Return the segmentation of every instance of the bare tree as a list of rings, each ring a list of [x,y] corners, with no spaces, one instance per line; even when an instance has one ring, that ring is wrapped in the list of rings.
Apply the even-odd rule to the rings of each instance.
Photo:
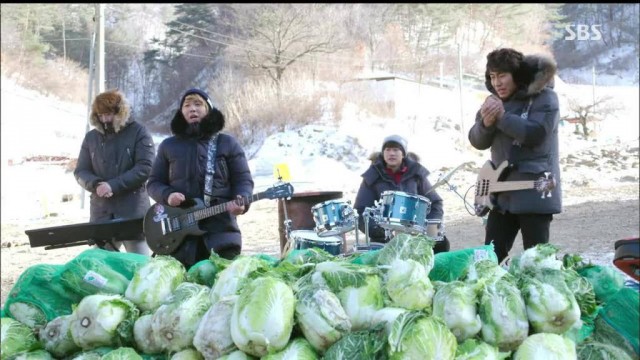
[[[603,96],[605,97],[597,98],[594,102],[587,103],[583,100],[576,98],[568,98],[568,104],[570,111],[574,114],[565,116],[562,119],[576,124],[576,133],[581,133],[586,139],[594,132],[590,127],[590,125],[596,122],[605,120],[611,114],[622,109],[621,105],[612,101],[614,97],[608,96]]]
[[[264,73],[273,81],[278,99],[281,99],[281,84],[284,72],[295,63],[303,61],[313,54],[334,52],[339,48],[335,14],[331,12],[331,5],[319,4],[301,4],[276,3],[272,4],[241,4],[233,5],[238,15],[239,25],[246,29],[248,37],[245,41],[237,39],[227,55],[244,54],[244,60],[251,68],[256,69]]]

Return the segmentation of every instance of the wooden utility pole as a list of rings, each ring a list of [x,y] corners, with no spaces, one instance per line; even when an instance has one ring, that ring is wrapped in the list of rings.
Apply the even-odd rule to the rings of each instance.
[[[105,89],[104,83],[105,81],[105,77],[104,44],[105,39],[104,32],[104,4],[96,4],[96,24],[97,32],[96,55],[95,94],[101,94]]]
[[[104,9],[102,4],[96,4],[94,16],[94,31],[92,36],[92,40],[90,44],[89,75],[88,91],[87,98],[87,119],[85,129],[85,133],[90,132],[90,121],[92,102],[94,96],[104,91]],[[80,208],[84,210],[85,204],[85,189],[82,187],[80,198]]]

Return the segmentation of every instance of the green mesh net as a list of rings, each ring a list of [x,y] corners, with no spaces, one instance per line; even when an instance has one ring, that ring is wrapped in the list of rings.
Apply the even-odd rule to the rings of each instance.
[[[473,262],[484,259],[491,259],[497,263],[497,257],[495,253],[493,244],[477,247],[453,251],[437,253],[434,257],[434,266],[429,274],[430,281],[438,281],[449,282],[460,279],[466,272],[467,269]]]
[[[60,281],[60,274],[64,269],[64,265],[37,264],[26,269],[17,280],[7,297],[4,308],[5,314],[32,327],[38,327],[58,316],[72,314],[72,304],[77,304],[82,297],[73,292],[68,292],[62,285]]]
[[[3,309],[5,314],[32,327],[39,327],[59,316],[71,314],[73,305],[77,304],[86,295],[100,292],[123,293],[136,270],[149,261],[150,257],[138,254],[110,251],[96,248],[92,248],[81,253],[64,265],[37,264],[26,269],[19,277],[9,293]]]
[[[595,321],[595,329],[593,333],[594,340],[613,345],[625,350],[631,356],[634,358],[640,357],[639,339],[640,335],[640,295],[638,291],[630,288],[622,288],[608,299],[607,303],[600,311],[598,316]]]

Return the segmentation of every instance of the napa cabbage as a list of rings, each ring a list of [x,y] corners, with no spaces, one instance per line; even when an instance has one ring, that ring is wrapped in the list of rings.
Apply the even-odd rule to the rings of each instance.
[[[407,260],[395,259],[391,264],[385,276],[385,289],[391,301],[390,305],[393,307],[399,307],[411,310],[417,310],[430,309],[435,291],[424,265],[414,260],[408,259]]]
[[[209,297],[209,287],[189,282],[182,282],[175,290],[167,300],[154,312],[151,323],[153,333],[157,336],[163,349],[172,352],[180,351],[192,346],[193,340],[201,319],[211,305]]]
[[[475,285],[460,281],[454,281],[438,287],[433,299],[433,316],[439,317],[452,332],[455,336],[458,342],[460,342],[473,337],[481,331],[482,323],[477,308],[478,298]]]
[[[39,330],[39,336],[40,340],[44,346],[44,349],[58,358],[63,358],[81,350],[74,342],[73,339],[70,326],[72,317],[71,315],[62,315],[47,323],[46,326]]]
[[[264,356],[261,360],[307,360],[316,360],[320,359],[319,355],[316,352],[311,344],[304,338],[297,338],[290,341],[288,345],[282,350],[278,352]]]
[[[329,261],[317,264],[314,271],[309,274],[313,284],[329,287],[334,294],[336,294],[345,312],[349,317],[351,324],[351,330],[354,331],[371,328],[372,320],[375,312],[384,306],[382,283],[379,270],[374,267],[335,261]]]
[[[296,301],[293,291],[289,285],[278,278],[265,276],[256,278],[246,284],[242,290],[237,301],[234,306],[231,319],[231,337],[238,348],[244,352],[254,356],[261,357],[284,349],[288,343],[293,329],[295,306]]]
[[[578,304],[571,290],[567,287],[561,270],[557,270],[546,268],[542,268],[532,272],[527,272],[522,275],[520,279],[520,289],[526,305],[527,316],[535,333],[547,333],[562,334],[571,328],[576,322],[580,321],[581,312]]]
[[[139,311],[133,303],[120,295],[114,294],[95,294],[84,297],[73,312],[70,322],[71,333],[74,343],[84,350],[88,350],[99,347],[106,346],[125,346],[133,341],[133,326],[139,315]]]
[[[351,330],[351,322],[340,302],[339,298],[326,286],[309,284],[295,292],[296,300],[295,317],[302,333],[316,351],[324,353],[330,346],[341,338],[343,334]]]
[[[199,324],[193,340],[194,347],[207,359],[214,359],[237,350],[230,333],[232,312],[238,297],[237,295],[232,295],[221,299],[209,308],[202,318]]]
[[[482,340],[492,345],[496,346],[502,351],[511,351],[516,349],[524,340],[528,336],[529,326],[525,304],[520,291],[515,284],[510,281],[501,279],[494,282],[489,283],[481,290],[478,312],[482,321],[481,334]]]
[[[453,334],[439,318],[430,316],[421,311],[411,311],[400,315],[394,322],[391,332],[388,337],[388,354],[390,360],[418,360],[441,359],[454,359],[457,346],[456,338]]]
[[[164,256],[160,255],[154,257],[148,262],[136,270],[124,294],[126,298],[130,300],[143,311],[155,311],[161,304],[176,288],[181,283],[186,279],[186,271],[184,265],[174,258],[170,256]]]
[[[557,334],[547,333],[536,333],[526,338],[517,349],[513,356],[513,360],[536,360],[540,359],[549,360],[573,360],[577,359],[577,355],[575,343],[567,338]]]
[[[26,325],[14,319],[7,317],[2,317],[0,320],[1,335],[0,342],[0,359],[5,360],[21,352],[37,350],[43,347],[35,335],[32,329]]]
[[[433,248],[435,241],[423,235],[411,235],[404,233],[399,233],[379,251],[378,260],[378,265],[391,265],[395,259],[408,260],[414,260],[423,265],[427,274],[429,274],[433,267],[435,262]]]

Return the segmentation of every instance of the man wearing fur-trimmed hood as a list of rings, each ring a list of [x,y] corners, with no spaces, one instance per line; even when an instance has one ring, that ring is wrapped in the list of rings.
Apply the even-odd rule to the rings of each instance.
[[[549,241],[549,231],[553,215],[562,211],[558,132],[559,116],[559,106],[558,97],[553,88],[556,65],[552,58],[540,55],[525,56],[514,49],[504,48],[488,53],[485,76],[487,89],[491,92],[476,115],[475,123],[469,131],[469,142],[478,150],[491,149],[491,162],[496,167],[508,160],[509,166],[501,175],[499,181],[505,181],[505,186],[510,181],[536,181],[550,173],[555,181],[550,198],[533,189],[523,189],[491,194],[492,207],[487,218],[485,244],[493,243],[499,261],[506,259],[519,230],[522,234],[524,250]]]
[[[90,123],[94,128],[86,134],[82,144],[74,174],[77,181],[84,189],[90,192],[90,222],[102,222],[116,219],[143,218],[150,204],[145,185],[149,175],[154,157],[154,146],[152,138],[148,130],[130,117],[130,107],[124,95],[117,90],[110,90],[97,95],[93,102],[90,117]],[[147,255],[151,253],[142,233],[137,238],[124,241],[126,251]],[[114,245],[119,249],[121,242],[117,241]]]

